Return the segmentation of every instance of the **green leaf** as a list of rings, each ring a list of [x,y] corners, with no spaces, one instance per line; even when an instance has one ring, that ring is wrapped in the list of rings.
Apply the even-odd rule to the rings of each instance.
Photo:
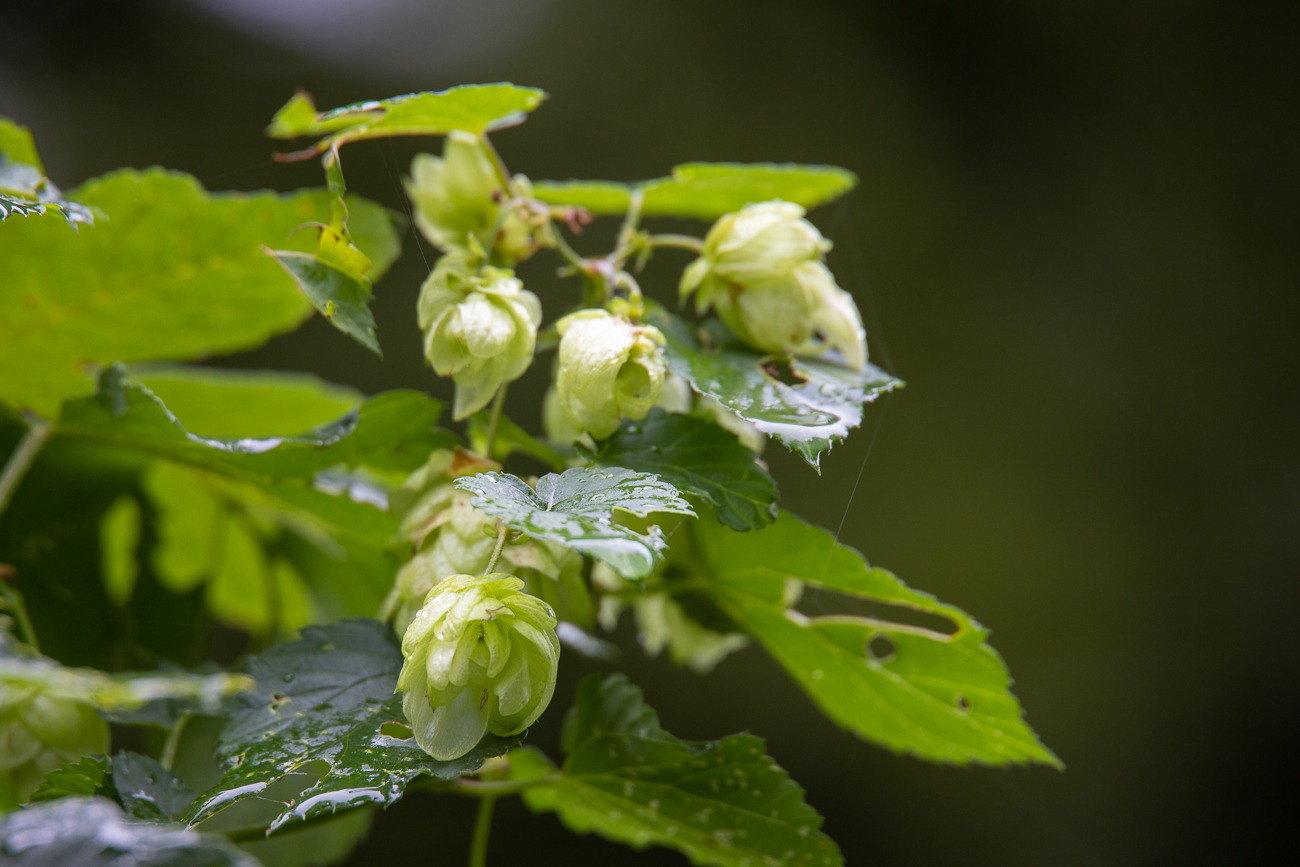
[[[84,797],[97,796],[114,799],[118,796],[113,785],[112,764],[109,758],[101,755],[84,757],[76,762],[69,763],[50,771],[29,800],[34,803],[78,796]]]
[[[356,409],[364,400],[364,396],[353,389],[326,382],[310,374],[219,369],[179,365],[135,365],[128,369],[130,379],[150,389],[176,417],[185,430],[203,437],[226,438],[266,438],[296,434],[328,423]]]
[[[228,770],[220,783],[199,798],[189,817],[190,825],[203,821],[229,805],[253,797],[274,802],[272,786],[287,775],[306,775],[317,779],[279,804],[267,821],[271,832],[292,823],[371,804],[390,805],[400,798],[411,780],[425,774],[446,780],[476,770],[486,759],[503,754],[523,739],[488,736],[467,756],[448,762],[435,761],[417,746],[413,738],[394,737],[393,728],[409,728],[394,690],[403,659],[397,640],[388,625],[368,618],[357,618],[323,626],[305,627],[301,641],[274,646],[249,662],[249,670],[258,683],[257,692],[236,698],[217,750]]]
[[[0,235],[0,265],[5,275],[5,292],[0,294],[0,367],[9,372],[0,381],[0,400],[51,417],[62,400],[94,390],[86,365],[164,359],[185,360],[255,347],[274,335],[296,328],[311,311],[310,304],[290,277],[259,249],[265,245],[307,250],[312,238],[305,232],[289,238],[296,226],[330,217],[329,192],[315,189],[291,194],[208,194],[191,176],[154,169],[141,172],[120,171],[89,182],[73,193],[76,199],[108,216],[91,232],[75,234],[52,220],[26,220],[6,224]],[[391,226],[356,241],[380,247],[364,251],[374,261],[373,279],[389,265],[396,242]],[[376,227],[389,219],[378,205],[352,199],[350,212]]]
[[[332,133],[303,154],[318,153],[349,142],[389,136],[442,135],[457,129],[478,134],[518,124],[547,97],[546,93],[534,88],[520,87],[507,83],[464,85],[439,92],[424,92],[354,104],[322,113],[317,112],[310,96],[300,91],[276,114],[266,133],[272,138],[288,138]]]
[[[607,440],[599,443],[591,459],[603,466],[620,466],[637,471],[654,473],[683,492],[701,497],[713,506],[720,521],[735,530],[758,529],[776,520],[777,483],[732,433],[701,417],[668,413],[653,408],[643,420],[624,420],[619,430]]]
[[[368,306],[372,294],[368,282],[356,278],[310,254],[264,248],[264,252],[276,260],[292,277],[317,310],[337,328],[352,337],[368,349],[382,357],[375,331],[375,320]]]
[[[566,826],[579,833],[592,832],[639,849],[653,844],[678,849],[695,864],[734,867],[762,864],[815,865],[822,867],[844,863],[835,843],[819,830],[823,819],[804,802],[802,789],[765,754],[764,740],[747,734],[733,735],[714,742],[685,742],[662,730],[656,713],[644,704],[641,691],[619,673],[602,679],[590,674],[579,683],[575,704],[566,718],[563,741],[567,756],[558,782],[524,790],[523,799],[533,811],[555,811]],[[521,750],[510,754],[512,778],[537,779],[554,773],[545,759],[533,751]]]
[[[516,452],[526,454],[542,462],[558,472],[563,472],[567,466],[566,460],[550,447],[534,438],[503,414],[499,418],[491,457],[501,463]],[[490,412],[486,410],[474,414],[468,419],[467,436],[472,449],[481,454],[486,450],[490,417]]]
[[[0,853],[25,867],[68,867],[75,864],[129,864],[141,867],[177,867],[181,865],[202,865],[206,867],[259,867],[254,859],[237,849],[222,837],[168,825],[130,820],[118,805],[105,799],[74,797],[37,805],[12,813],[0,820]]]
[[[674,373],[688,380],[696,392],[709,396],[796,452],[820,472],[819,457],[861,423],[863,405],[905,384],[869,363],[862,371],[854,371],[824,360],[790,359],[786,362],[746,350],[734,342],[707,346],[685,321],[661,309],[654,309],[646,317],[665,335],[668,364]],[[775,365],[786,363],[799,384],[787,384],[774,375]]]
[[[886,570],[870,567],[859,552],[837,543],[831,534],[783,511],[777,522],[764,530],[742,535],[704,521],[693,525],[699,560],[686,580],[697,579],[728,616],[762,643],[832,720],[866,739],[893,750],[937,761],[999,765],[1037,761],[1061,768],[1061,763],[1040,741],[1024,720],[1003,660],[986,641],[988,631],[961,610],[908,587]],[[802,583],[864,602],[883,603],[883,614],[806,616],[787,607],[791,591]],[[907,623],[909,611],[929,615],[934,623],[955,626],[953,633]],[[830,605],[830,594],[821,593],[818,599]]]
[[[139,503],[129,495],[123,495],[116,500],[103,515],[100,522],[101,571],[109,599],[117,605],[124,605],[133,592],[138,573],[137,548],[140,540],[141,520]]]
[[[75,230],[79,224],[93,224],[95,220],[93,211],[74,201],[59,199],[30,199],[0,191],[0,223],[11,216],[20,217],[39,217],[47,214],[56,214],[63,217],[65,222]]]
[[[688,163],[674,167],[671,176],[630,185],[601,181],[539,181],[534,186],[534,195],[551,204],[583,207],[594,214],[614,215],[626,212],[634,188],[643,192],[642,215],[680,217],[711,221],[751,203],[780,199],[799,204],[809,210],[833,200],[853,189],[858,180],[853,173],[839,167],[789,164]]]
[[[266,839],[238,843],[239,848],[256,858],[265,867],[319,867],[343,862],[358,844],[369,835],[374,818],[374,810],[357,809],[331,819],[310,824],[297,830],[279,833]]]
[[[112,758],[112,784],[125,810],[132,818],[150,821],[177,821],[185,814],[195,795],[181,779],[149,756],[129,752],[121,752]]]
[[[69,668],[45,657],[4,655],[0,657],[0,687],[24,688],[39,687],[45,696],[74,701],[103,710],[117,710],[137,708],[156,699],[173,697],[197,699],[210,712],[215,710],[225,696],[252,688],[252,682],[245,675],[222,673],[203,675],[170,672],[122,673],[112,675],[93,669]]]
[[[32,166],[43,176],[44,168],[37,151],[33,137],[29,129],[5,117],[0,117],[0,152],[14,162]]]
[[[652,524],[644,535],[612,521],[615,508],[643,517],[653,513],[696,514],[675,488],[652,474],[633,472],[622,468],[602,469],[588,467],[567,470],[562,475],[548,474],[538,480],[536,492],[516,476],[493,472],[457,479],[454,486],[476,494],[472,505],[535,539],[556,542],[601,560],[625,577],[635,579],[647,576],[667,546],[661,531]]]

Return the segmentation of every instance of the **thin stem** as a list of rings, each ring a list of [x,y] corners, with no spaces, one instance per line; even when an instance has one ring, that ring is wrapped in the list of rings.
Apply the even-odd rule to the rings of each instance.
[[[496,394],[491,407],[486,440],[484,457],[493,461],[493,454],[508,383],[502,383]]]
[[[162,751],[161,764],[168,770],[172,770],[177,750],[184,730],[191,717],[187,712],[181,716],[170,731]]]
[[[497,530],[497,541],[490,559],[485,570],[482,574],[486,575],[492,573],[504,546],[508,533],[508,529],[504,522],[498,521]]]
[[[472,843],[469,861],[469,867],[486,867],[486,858],[495,801],[495,796],[481,798],[473,832]]]
[[[692,236],[680,234],[659,234],[647,236],[643,242],[649,247],[667,247],[684,249],[699,253],[703,252],[703,241]]]
[[[52,430],[52,423],[30,412],[24,412],[24,419],[28,425],[28,429],[5,465],[0,477],[0,515],[5,511],[15,491],[36,457]]]
[[[561,774],[552,774],[546,776],[523,780],[505,780],[493,781],[458,778],[451,783],[453,791],[462,794],[485,798],[517,794],[528,789],[555,784],[562,779]]]
[[[4,597],[7,603],[6,608],[12,612],[21,638],[27,644],[39,653],[40,647],[23,599],[21,593],[4,579],[0,577],[0,592]]]
[[[569,265],[579,273],[585,275],[587,271],[587,261],[570,246],[553,222],[550,225],[550,233],[556,249]]]
[[[645,193],[639,188],[635,188],[630,195],[629,206],[619,233],[614,253],[611,257],[612,261],[621,264],[632,251],[632,239],[638,227]]]
[[[506,195],[511,197],[515,195],[509,174],[505,164],[486,134],[481,134],[480,139],[491,161],[498,180],[501,184]]]

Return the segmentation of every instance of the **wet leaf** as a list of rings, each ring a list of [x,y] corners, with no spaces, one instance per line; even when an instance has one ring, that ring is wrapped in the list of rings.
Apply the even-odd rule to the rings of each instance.
[[[653,513],[696,514],[675,488],[655,475],[618,468],[587,468],[570,469],[560,475],[548,474],[538,480],[536,492],[516,476],[492,472],[455,480],[454,485],[477,495],[471,504],[533,538],[561,544],[602,560],[626,578],[635,579],[648,575],[666,547],[662,532],[653,524],[645,535],[613,522],[615,508],[643,517]]]
[[[368,349],[382,357],[375,331],[375,320],[368,306],[372,294],[369,281],[352,276],[310,254],[264,248],[264,252],[271,256],[290,274],[318,312],[339,330],[352,337]]]
[[[290,138],[331,133],[311,148],[310,152],[320,153],[333,146],[371,138],[413,135],[442,135],[457,129],[477,134],[518,124],[547,97],[541,90],[504,83],[479,85],[465,85],[438,92],[425,92],[354,104],[324,112],[317,112],[310,95],[300,91],[276,114],[266,133],[273,138]]]
[[[112,784],[126,812],[133,818],[150,821],[179,821],[196,796],[180,778],[150,757],[130,752],[121,752],[112,758]]]
[[[117,804],[102,798],[73,797],[36,805],[0,818],[0,854],[25,867],[68,867],[72,865],[117,865],[137,867],[177,867],[183,865],[210,867],[258,867],[256,860],[237,849],[222,837],[175,826],[129,820]]]
[[[758,464],[753,453],[739,443],[735,435],[701,417],[666,413],[654,408],[643,420],[624,420],[619,430],[609,439],[599,443],[591,459],[604,466],[620,466],[637,471],[654,473],[683,492],[701,497],[715,508],[718,520],[737,531],[760,528],[776,519],[777,484],[769,473]]]
[[[659,308],[646,317],[665,335],[669,365],[674,373],[688,380],[696,391],[709,396],[793,450],[820,472],[819,457],[861,423],[863,405],[903,385],[902,381],[869,364],[861,372],[844,368],[830,360],[788,359],[788,368],[799,383],[792,385],[781,381],[770,368],[781,363],[728,342],[725,346],[707,346],[685,321]]]
[[[388,625],[366,617],[306,628],[300,641],[274,646],[249,662],[249,672],[258,680],[257,692],[236,698],[217,750],[227,770],[221,782],[198,799],[189,816],[190,825],[205,820],[231,804],[255,797],[273,807],[266,824],[270,832],[300,821],[371,804],[390,805],[401,797],[410,781],[423,774],[447,780],[476,769],[487,759],[504,753],[523,739],[488,736],[467,756],[448,762],[435,761],[418,747],[413,738],[397,739],[381,730],[389,723],[407,724],[394,688],[403,660],[397,640]],[[288,775],[299,775],[307,787],[285,792],[287,801],[277,801],[271,786]]]
[[[69,763],[50,771],[29,800],[33,803],[71,797],[84,797],[97,796],[116,799],[116,790],[113,784],[111,760],[106,756],[86,756],[76,762]]]
[[[209,194],[189,175],[153,169],[139,172],[124,170],[87,182],[70,196],[108,216],[93,229],[76,235],[52,219],[6,221],[0,240],[6,291],[0,294],[0,367],[8,372],[0,381],[0,401],[53,417],[62,399],[89,393],[95,389],[90,367],[116,361],[185,360],[251,348],[276,334],[296,328],[311,312],[311,305],[289,276],[259,249],[264,245],[294,250],[311,250],[313,232],[292,233],[301,224],[328,220],[331,202],[325,189],[288,194]],[[367,228],[354,236],[374,264],[370,277],[377,280],[397,251],[396,237],[385,210],[358,198],[349,202],[353,221]]]
[[[809,210],[839,197],[855,187],[858,179],[852,172],[833,166],[757,163],[688,163],[675,167],[669,177],[632,184],[598,181],[539,181],[534,186],[534,195],[551,204],[583,207],[594,214],[622,214],[627,210],[633,189],[641,189],[643,196],[642,215],[680,217],[711,221],[751,203],[779,199],[799,204]]]
[[[563,741],[567,757],[555,784],[526,789],[523,798],[532,810],[555,812],[566,826],[579,833],[594,833],[638,849],[657,844],[679,850],[695,864],[734,867],[762,864],[831,866],[844,863],[835,843],[819,830],[823,819],[804,802],[803,791],[765,752],[764,740],[745,733],[711,742],[684,742],[661,728],[656,712],[644,704],[641,691],[619,673],[602,679],[592,674],[580,681],[575,702],[566,720]],[[541,753],[525,749],[510,753],[511,774],[514,779],[536,779],[554,774],[554,769]]]
[[[937,761],[999,765],[1030,762],[1062,766],[1025,722],[1003,660],[987,642],[988,630],[957,608],[908,587],[886,570],[871,567],[857,551],[837,543],[832,535],[784,511],[776,523],[763,530],[741,535],[705,521],[692,524],[699,560],[687,572],[734,622],[762,643],[831,719],[866,739],[893,750]],[[845,595],[847,604],[881,603],[869,616],[853,613],[806,616],[788,607],[792,592],[804,584]],[[911,612],[920,612],[933,627],[909,624]],[[822,606],[834,605],[832,592],[818,595]]]
[[[299,829],[278,833],[266,839],[238,843],[239,848],[252,855],[265,867],[320,867],[344,862],[352,851],[370,832],[374,818],[374,810],[357,809],[328,820],[315,822]]]

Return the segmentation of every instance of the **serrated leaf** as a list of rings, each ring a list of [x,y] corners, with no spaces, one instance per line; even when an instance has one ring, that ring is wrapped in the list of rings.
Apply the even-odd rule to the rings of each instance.
[[[112,784],[124,809],[132,818],[149,821],[177,821],[185,814],[195,795],[181,779],[149,756],[123,751],[114,756],[111,763],[112,773]]]
[[[54,800],[69,797],[85,797],[98,796],[113,799],[117,797],[113,784],[111,760],[106,756],[86,756],[76,762],[71,762],[50,771],[30,798],[31,803]]]
[[[737,867],[760,864],[828,867],[844,863],[836,845],[820,831],[821,817],[804,802],[802,789],[765,754],[764,740],[747,734],[733,735],[714,742],[685,742],[662,730],[656,713],[644,704],[641,691],[619,673],[603,679],[591,674],[581,681],[564,729],[565,762],[557,782],[525,790],[523,797],[531,810],[556,812],[567,827],[579,833],[592,832],[639,849],[655,844],[679,850],[695,864]],[[554,770],[534,751],[520,750],[509,755],[513,779],[534,779],[549,776]]]
[[[274,646],[249,662],[249,671],[258,681],[258,691],[236,699],[218,746],[218,754],[228,770],[220,783],[199,798],[188,818],[192,826],[240,800],[256,796],[269,797],[267,786],[288,774],[305,773],[320,777],[270,819],[268,832],[289,824],[369,804],[389,805],[400,798],[411,780],[424,774],[447,780],[478,769],[486,759],[503,754],[523,739],[487,736],[466,756],[449,762],[436,761],[418,747],[413,738],[398,739],[383,731],[390,723],[409,726],[394,691],[403,660],[397,640],[388,625],[369,618],[357,618],[323,626],[306,627],[300,641]]]
[[[776,519],[778,491],[775,480],[757,462],[753,453],[739,443],[735,435],[702,417],[667,413],[653,408],[643,420],[624,420],[619,430],[607,440],[598,443],[592,459],[602,466],[620,466],[637,471],[654,473],[683,492],[701,497],[714,506],[718,520],[737,531],[760,528]]]
[[[768,369],[774,360],[730,343],[724,346],[705,346],[685,321],[661,309],[652,310],[646,318],[665,335],[668,364],[674,373],[688,380],[696,391],[714,399],[800,455],[820,472],[819,457],[861,423],[863,405],[905,384],[869,363],[859,372],[838,365],[832,360],[788,359],[790,373],[803,381],[796,385],[785,384]]]
[[[321,113],[317,112],[309,94],[299,92],[277,113],[266,133],[273,138],[287,138],[332,133],[305,153],[318,153],[349,142],[382,137],[412,135],[443,135],[456,129],[479,134],[519,123],[546,98],[545,92],[534,88],[520,87],[507,83],[464,85],[439,92],[424,92],[353,104]]]
[[[95,222],[94,212],[77,202],[57,198],[51,199],[31,199],[6,193],[0,191],[0,223],[10,217],[38,217],[48,214],[56,214],[63,217],[65,222],[75,230],[80,224],[91,225]]]
[[[628,208],[632,191],[638,189],[643,193],[642,215],[690,218],[711,221],[751,203],[780,199],[799,204],[809,210],[839,197],[855,187],[858,179],[852,172],[832,166],[760,163],[687,163],[674,168],[668,177],[633,184],[599,181],[539,181],[534,186],[534,196],[551,204],[583,207],[594,214],[623,214]]]
[[[535,539],[554,542],[600,559],[628,579],[639,579],[649,574],[666,546],[661,530],[652,524],[644,535],[612,521],[615,508],[643,517],[655,512],[694,515],[694,511],[674,487],[650,473],[640,473],[620,468],[602,469],[588,467],[567,470],[562,475],[548,474],[538,480],[536,491],[514,475],[493,472],[457,479],[454,486],[477,494],[471,505]]]
[[[0,381],[0,400],[52,417],[61,400],[94,390],[87,365],[164,359],[185,360],[255,347],[273,335],[296,328],[313,308],[292,280],[260,247],[310,250],[310,233],[291,234],[298,225],[329,219],[330,197],[324,189],[289,194],[209,194],[189,175],[154,170],[121,171],[88,182],[72,194],[76,200],[107,215],[92,232],[74,234],[51,220],[28,220],[6,223],[0,235],[0,272],[5,273],[5,292],[0,295],[0,366],[8,372]],[[350,211],[372,230],[356,239],[374,263],[373,279],[385,269],[398,248],[384,209],[362,200],[350,200]]]
[[[72,865],[131,865],[135,867],[177,867],[182,864],[209,867],[259,867],[255,859],[237,849],[222,837],[173,826],[129,820],[118,805],[102,798],[74,797],[37,805],[12,813],[0,820],[0,853],[27,867],[68,867]]]
[[[704,521],[693,525],[699,560],[689,572],[731,619],[762,643],[831,719],[866,739],[895,751],[937,761],[994,764],[1033,762],[1062,766],[1025,722],[1002,659],[986,641],[988,630],[957,608],[908,587],[886,570],[870,567],[860,553],[837,542],[831,534],[783,511],[777,522],[766,529],[741,535]],[[787,607],[792,582],[800,582],[861,600],[895,607],[901,622],[874,616],[834,615],[808,617]],[[956,628],[953,634],[905,623],[907,610],[934,616]]]
[[[554,450],[530,435],[503,414],[499,418],[491,457],[499,462],[505,461],[511,454],[518,453],[526,454],[542,462],[558,472],[563,472],[567,466],[566,460]],[[486,409],[470,417],[467,424],[467,438],[472,448],[481,455],[486,450],[490,420],[490,413]]]
[[[368,349],[382,357],[375,331],[375,320],[368,306],[372,294],[368,282],[356,278],[310,254],[264,248],[264,252],[273,258],[290,274],[317,311],[339,330],[352,337]]]

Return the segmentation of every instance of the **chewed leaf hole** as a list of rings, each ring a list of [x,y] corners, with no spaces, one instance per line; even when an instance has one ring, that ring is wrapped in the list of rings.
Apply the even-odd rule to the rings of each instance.
[[[943,635],[954,635],[958,630],[958,625],[948,617],[898,605],[879,602],[809,585],[805,587],[796,607],[798,612],[812,618],[839,615],[857,616],[907,626],[919,627]]]
[[[890,638],[882,634],[876,634],[867,643],[867,653],[870,658],[878,662],[887,663],[894,658],[896,651],[896,645]]]
[[[414,735],[412,729],[406,724],[394,721],[390,721],[381,725],[379,730],[381,735],[401,740],[405,740],[410,738]]]
[[[777,381],[790,386],[800,386],[806,382],[806,378],[792,370],[787,360],[774,360],[763,364],[763,370],[768,376]]]
[[[955,697],[955,704],[958,709],[964,712],[970,710],[971,704],[968,698],[963,694],[957,694]]]

